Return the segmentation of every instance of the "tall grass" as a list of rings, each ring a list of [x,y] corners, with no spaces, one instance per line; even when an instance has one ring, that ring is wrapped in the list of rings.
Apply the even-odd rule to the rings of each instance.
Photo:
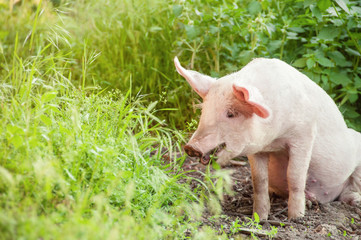
[[[67,66],[72,60],[65,57],[59,52],[44,56],[48,45],[35,56],[21,59],[14,51],[13,57],[4,67],[0,89],[1,94],[0,167],[0,239],[167,239],[184,238],[185,232],[191,229],[197,234],[197,223],[185,221],[188,209],[193,213],[195,205],[191,206],[189,202],[198,199],[187,186],[177,183],[183,175],[177,174],[175,162],[170,162],[163,157],[162,149],[167,149],[166,154],[174,159],[176,153],[179,149],[182,135],[165,127],[162,121],[154,116],[156,103],[149,103],[146,98],[135,95],[130,89],[124,93],[117,90],[106,92],[100,89],[84,89],[74,86],[70,80],[71,72]],[[166,168],[172,166],[173,174],[167,174]]]
[[[195,212],[202,212],[202,205],[190,202],[198,201],[198,193],[193,193],[186,184],[180,184],[178,180],[185,177],[178,172],[178,164],[185,158],[176,156],[184,137],[181,133],[166,127],[165,122],[157,117],[159,110],[157,103],[148,96],[141,95],[135,86],[138,81],[147,82],[144,86],[151,88],[157,85],[157,76],[163,71],[146,65],[151,61],[141,54],[142,50],[137,50],[138,45],[149,49],[148,57],[156,53],[151,49],[152,41],[145,47],[136,35],[138,26],[146,27],[154,24],[137,14],[145,14],[129,1],[122,2],[135,19],[120,23],[117,15],[111,22],[102,21],[102,14],[96,16],[96,8],[105,8],[104,14],[111,14],[111,10],[118,7],[108,2],[93,1],[94,7],[84,1],[73,5],[66,4],[62,12],[56,12],[46,0],[42,4],[32,8],[27,1],[11,11],[2,5],[2,28],[0,81],[0,209],[0,239],[184,239],[190,232],[193,237],[207,235],[214,236],[215,230],[202,231],[194,216]],[[114,24],[127,24],[140,22],[125,36],[118,34]],[[93,13],[98,26],[84,24],[88,20],[81,17],[80,9],[87,6],[91,8],[84,11],[90,17]],[[102,80],[118,82],[122,90],[101,88]],[[151,9],[158,9],[160,3],[149,1],[143,3]],[[123,6],[118,6],[119,14],[126,14]],[[95,45],[104,47],[97,51],[93,50]],[[104,35],[98,33],[100,28],[104,31]],[[154,33],[161,30],[154,27]],[[117,38],[121,42],[116,45]],[[120,66],[117,72],[115,66]]]
[[[5,58],[9,58],[14,49],[14,40],[18,33],[18,56],[29,57],[51,42],[49,49],[43,53],[47,54],[61,50],[70,60],[67,65],[72,71],[71,81],[77,86],[99,86],[109,89],[113,88],[124,89],[132,88],[133,92],[151,94],[150,99],[159,100],[159,106],[163,108],[172,108],[185,105],[185,99],[190,96],[191,90],[181,94],[176,94],[186,83],[176,74],[172,60],[177,51],[176,41],[178,34],[173,12],[173,2],[161,0],[152,1],[133,0],[100,1],[96,0],[84,1],[63,1],[59,8],[54,8],[50,2],[44,0],[37,14],[37,7],[25,0],[20,6],[14,7],[12,12],[0,5],[2,33],[0,37]],[[178,113],[169,112],[161,116],[166,117],[170,125],[185,126],[185,120],[177,117]],[[83,67],[85,62],[92,63],[87,70]],[[84,55],[85,49],[87,52],[85,59]],[[183,115],[189,116],[188,112]]]

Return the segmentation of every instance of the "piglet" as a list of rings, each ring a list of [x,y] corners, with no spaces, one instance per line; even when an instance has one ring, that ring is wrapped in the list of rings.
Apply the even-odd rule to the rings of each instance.
[[[203,164],[208,164],[212,156],[216,156],[217,162],[222,166],[227,165],[231,159],[240,156],[247,156],[250,162],[254,195],[253,211],[258,213],[261,219],[267,219],[270,211],[269,192],[288,198],[288,218],[292,219],[304,216],[306,198],[323,203],[338,200],[352,204],[359,204],[361,200],[361,134],[347,127],[342,115],[334,102],[324,90],[306,76],[291,66],[280,60],[260,58],[255,59],[239,71],[217,79],[183,68],[176,57],[174,61],[178,73],[184,77],[193,89],[203,99],[201,115],[198,128],[184,148],[188,156],[199,157]]]

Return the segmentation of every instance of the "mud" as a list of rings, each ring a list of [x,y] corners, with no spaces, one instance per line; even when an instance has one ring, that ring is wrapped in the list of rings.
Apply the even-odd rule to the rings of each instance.
[[[234,195],[225,195],[222,204],[222,214],[215,220],[206,212],[203,217],[203,225],[209,226],[217,230],[221,233],[226,233],[230,239],[258,238],[261,239],[343,239],[361,239],[361,206],[353,206],[337,201],[325,204],[313,203],[307,200],[305,217],[296,220],[288,221],[287,216],[287,199],[283,199],[276,196],[271,196],[271,212],[268,221],[262,221],[257,225],[251,226],[246,224],[252,216],[253,195],[250,167],[246,159],[239,160],[237,165],[231,165],[226,168],[233,170],[232,178]],[[206,167],[198,162],[199,160],[191,158],[187,158],[182,166],[183,171],[195,170],[186,175],[203,180],[203,178]],[[198,181],[190,181],[190,188],[200,187]],[[272,228],[274,235],[271,234]]]

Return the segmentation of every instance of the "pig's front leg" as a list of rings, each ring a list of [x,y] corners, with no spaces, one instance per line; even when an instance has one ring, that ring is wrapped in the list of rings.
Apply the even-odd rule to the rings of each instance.
[[[254,197],[253,204],[253,212],[255,212],[259,215],[260,219],[267,219],[270,209],[270,203],[268,185],[268,164],[269,158],[268,154],[264,153],[258,153],[260,154],[250,155],[248,157],[250,163],[251,169],[253,188],[253,194],[254,192],[253,199]]]
[[[288,203],[288,218],[291,219],[303,217],[305,212],[305,190],[308,170],[309,168],[312,152],[314,140],[316,135],[316,129],[315,127],[307,131],[305,131],[303,136],[292,139],[289,143],[289,162],[287,170],[287,178],[289,194]]]

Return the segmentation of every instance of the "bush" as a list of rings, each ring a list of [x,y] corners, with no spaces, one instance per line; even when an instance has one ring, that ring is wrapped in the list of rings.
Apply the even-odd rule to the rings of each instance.
[[[361,100],[359,102],[361,86],[361,69],[360,65],[361,49],[361,7],[358,1],[331,0],[287,1],[209,1],[187,1],[180,5],[172,6],[176,18],[177,26],[184,34],[177,42],[182,59],[189,59],[191,68],[203,70],[216,77],[239,69],[253,58],[262,57],[279,58],[298,68],[329,93],[338,104],[350,127],[361,130]]]

